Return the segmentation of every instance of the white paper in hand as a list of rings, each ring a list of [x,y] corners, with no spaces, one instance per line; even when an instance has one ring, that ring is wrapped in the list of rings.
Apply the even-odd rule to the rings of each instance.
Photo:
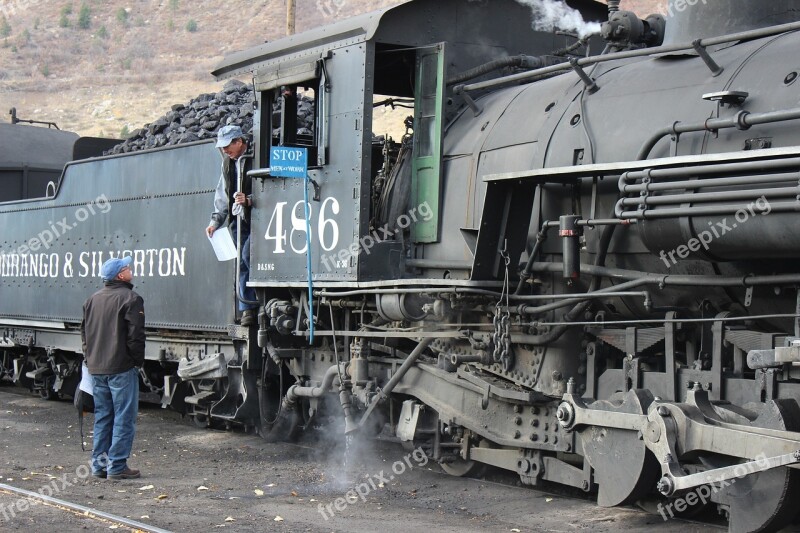
[[[80,390],[89,394],[93,394],[93,382],[92,377],[89,372],[88,368],[85,362],[83,362],[82,367],[81,380],[79,386]]]
[[[213,235],[209,239],[216,255],[218,261],[228,261],[237,257],[237,251],[230,233],[226,228],[223,227],[216,230]]]

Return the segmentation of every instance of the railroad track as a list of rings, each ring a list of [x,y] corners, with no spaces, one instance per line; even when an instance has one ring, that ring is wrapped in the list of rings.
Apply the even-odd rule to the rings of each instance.
[[[125,528],[134,532],[157,533],[172,533],[167,530],[95,509],[54,497],[41,494],[0,482],[0,494],[20,497],[30,505],[43,505],[54,510],[73,514],[82,518],[86,518],[100,522],[110,527]],[[24,513],[24,508],[19,510]]]

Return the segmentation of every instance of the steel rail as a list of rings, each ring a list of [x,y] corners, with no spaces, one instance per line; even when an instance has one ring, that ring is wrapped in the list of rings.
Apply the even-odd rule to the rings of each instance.
[[[54,506],[60,506],[72,510],[77,511],[90,518],[99,517],[103,519],[117,523],[122,524],[135,530],[154,533],[171,533],[170,531],[115,515],[63,500],[12,486],[6,484],[0,483],[0,490],[24,496],[25,498],[38,500]]]

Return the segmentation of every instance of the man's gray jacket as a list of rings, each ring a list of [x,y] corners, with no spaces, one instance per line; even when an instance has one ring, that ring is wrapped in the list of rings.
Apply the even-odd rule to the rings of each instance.
[[[108,375],[121,373],[143,365],[145,356],[145,321],[143,298],[132,290],[132,284],[119,280],[105,281],[105,287],[88,298],[83,307],[83,320],[81,324],[81,332],[84,357],[91,375]]]
[[[223,153],[222,157],[221,174],[215,191],[214,204],[214,210],[211,216],[209,225],[217,229],[227,224],[231,224],[239,212],[240,206],[233,204],[233,194],[238,191],[238,183],[242,180],[245,195],[250,199],[252,188],[252,179],[246,177],[246,173],[252,166],[252,154],[249,150],[237,160],[232,160]],[[249,223],[249,214],[250,208],[245,208],[244,215],[245,221]]]

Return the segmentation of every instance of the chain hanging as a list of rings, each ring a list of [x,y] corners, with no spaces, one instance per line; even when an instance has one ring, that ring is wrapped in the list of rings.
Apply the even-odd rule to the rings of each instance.
[[[501,296],[495,307],[493,322],[494,328],[492,339],[494,347],[492,355],[495,362],[502,364],[504,370],[509,371],[513,364],[510,342],[510,335],[509,331],[510,323],[509,298],[509,289],[510,277],[509,272],[510,258],[507,252],[506,245],[504,242],[504,248],[500,251],[500,255],[504,262],[505,272]],[[502,308],[505,302],[505,312]]]

